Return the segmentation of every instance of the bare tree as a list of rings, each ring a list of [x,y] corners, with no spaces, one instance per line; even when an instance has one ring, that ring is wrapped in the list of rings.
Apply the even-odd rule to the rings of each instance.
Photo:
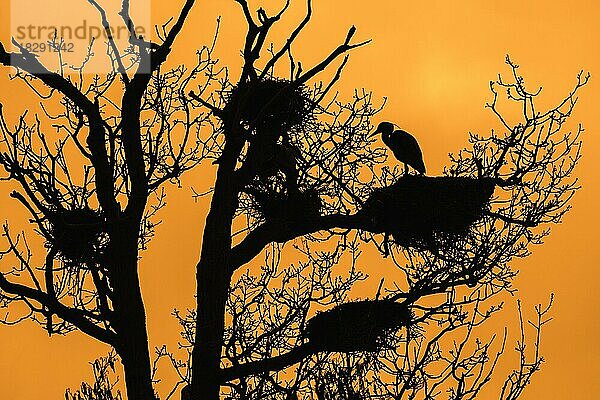
[[[45,241],[46,256],[40,268],[24,235],[3,229],[8,247],[1,255],[13,263],[0,276],[1,304],[11,310],[4,322],[10,324],[31,317],[52,335],[77,329],[113,347],[124,365],[128,399],[155,399],[152,384],[157,364],[151,362],[137,269],[140,252],[153,236],[158,213],[165,203],[164,185],[206,160],[212,160],[216,170],[197,269],[197,308],[186,315],[175,313],[182,325],[186,356],[182,361],[164,347],[157,350],[157,359],[169,358],[186,388],[181,396],[193,399],[332,398],[435,398],[446,392],[451,399],[475,398],[490,379],[506,340],[473,341],[476,329],[500,309],[496,298],[513,290],[511,260],[524,256],[548,234],[548,225],[560,222],[578,185],[572,174],[580,156],[582,126],[569,133],[566,123],[589,76],[579,74],[574,89],[555,107],[539,111],[534,101],[539,94],[528,90],[514,63],[507,58],[512,76],[490,84],[493,97],[488,105],[503,127],[485,136],[472,134],[467,148],[453,155],[443,177],[409,176],[387,162],[387,150],[371,137],[372,121],[384,104],[375,105],[371,92],[358,88],[347,102],[333,91],[353,50],[369,42],[355,40],[356,28],[351,27],[339,45],[314,66],[305,69],[292,49],[313,15],[310,0],[304,17],[281,44],[269,46],[271,30],[285,14],[289,1],[279,11],[253,10],[245,0],[237,0],[247,24],[241,72],[236,78],[214,58],[214,42],[198,51],[198,63],[192,67],[161,70],[194,2],[187,0],[178,18],[158,30],[158,44],[137,36],[125,0],[120,16],[131,31],[130,46],[121,53],[109,34],[107,49],[114,71],[86,82],[83,75],[49,71],[24,47],[11,54],[0,45],[0,63],[16,68],[16,75],[46,102],[63,107],[58,115],[43,109],[54,130],[51,136],[37,116],[22,115],[13,128],[1,113],[3,178],[18,185],[12,195],[30,212],[36,231]],[[374,245],[397,266],[372,299],[352,299],[352,286],[368,278],[358,267],[362,247]],[[527,360],[523,337],[520,342],[521,366],[508,378],[500,398],[516,400],[542,361],[537,351],[532,362]],[[500,90],[522,110],[517,121],[508,120],[499,96]],[[546,321],[547,310],[538,307],[537,333]],[[109,31],[106,13],[96,2],[90,1]],[[318,79],[334,65],[327,81]],[[29,312],[16,315],[23,303]],[[454,337],[455,348],[443,348]],[[285,254],[296,261],[287,266]],[[265,263],[252,262],[263,255]]]
[[[120,16],[130,29],[129,48],[120,52],[112,36],[108,34],[107,53],[114,70],[104,76],[87,76],[80,73],[93,53],[92,47],[82,66],[61,66],[59,71],[49,71],[33,53],[15,43],[18,52],[8,52],[0,44],[0,63],[15,68],[14,78],[19,79],[38,95],[41,101],[42,115],[50,124],[44,124],[38,115],[22,114],[15,125],[2,112],[0,122],[2,151],[0,161],[5,173],[2,179],[14,183],[11,196],[22,204],[29,212],[36,231],[44,239],[46,255],[40,265],[24,236],[4,227],[7,249],[2,252],[5,269],[0,278],[2,306],[10,308],[4,323],[11,324],[26,318],[37,320],[49,334],[62,334],[77,329],[115,348],[124,366],[128,397],[132,399],[154,399],[144,306],[141,295],[138,273],[139,252],[153,235],[156,213],[164,204],[164,184],[178,179],[183,172],[216,155],[219,145],[211,137],[203,138],[201,128],[209,123],[206,115],[192,109],[185,94],[186,86],[198,73],[211,73],[214,63],[209,60],[210,47],[198,51],[198,64],[190,68],[181,67],[165,73],[161,70],[194,2],[186,1],[179,16],[159,34],[160,43],[151,43],[135,34],[135,26],[129,15],[129,2],[124,1]],[[98,10],[103,26],[110,31],[105,11],[93,0],[89,4]],[[62,48],[58,39],[51,43],[60,57]],[[25,305],[29,311],[23,313],[20,305]]]

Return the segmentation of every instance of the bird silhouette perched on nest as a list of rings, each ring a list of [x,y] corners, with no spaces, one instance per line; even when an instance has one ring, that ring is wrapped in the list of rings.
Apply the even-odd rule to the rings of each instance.
[[[390,148],[398,161],[403,162],[405,167],[405,174],[408,174],[408,165],[421,174],[426,174],[426,169],[423,160],[422,153],[417,141],[412,135],[402,129],[394,130],[394,124],[387,122],[381,122],[371,136],[381,134],[383,142]]]

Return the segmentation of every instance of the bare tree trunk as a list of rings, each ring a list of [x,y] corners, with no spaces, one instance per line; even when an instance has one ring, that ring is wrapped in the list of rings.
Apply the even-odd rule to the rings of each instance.
[[[136,346],[139,344],[147,343],[147,337],[144,342],[144,338],[140,336],[139,338],[132,335],[130,342],[135,345],[124,354],[121,354],[122,361],[125,373],[126,390],[128,399],[137,400],[156,400],[152,386],[150,364],[148,348],[143,346]]]
[[[233,171],[238,152],[235,145],[225,148],[215,184],[215,190],[212,198],[210,211],[207,217],[203,237],[201,256],[197,268],[197,308],[195,344],[192,356],[193,362],[191,393],[194,400],[219,400],[220,378],[220,361],[224,330],[225,308],[231,276],[229,257],[232,242],[231,235],[232,220],[237,206],[237,192],[233,175]]]
[[[223,270],[219,270],[224,265],[225,257],[218,256],[216,251],[211,251],[213,257],[204,256],[198,266],[197,279],[199,297],[197,301],[198,306],[197,329],[195,340],[197,344],[194,348],[193,357],[192,400],[215,400],[219,399],[220,380],[219,379],[221,350],[223,340],[225,307],[230,279],[229,274],[225,274]]]
[[[132,224],[125,229],[120,229],[111,240],[111,250],[109,256],[116,261],[112,264],[114,291],[115,328],[120,339],[116,348],[124,367],[127,398],[131,400],[155,400],[151,377],[151,363],[149,351],[149,343],[147,334],[145,310],[142,297],[137,269],[138,259],[137,243],[138,233],[136,224]]]

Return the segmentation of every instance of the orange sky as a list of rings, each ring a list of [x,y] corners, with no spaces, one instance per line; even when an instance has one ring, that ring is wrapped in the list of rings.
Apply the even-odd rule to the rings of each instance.
[[[486,132],[497,125],[484,105],[489,98],[488,83],[498,72],[507,73],[503,58],[507,52],[521,67],[521,71],[532,86],[543,85],[542,101],[555,102],[570,89],[580,68],[592,71],[592,81],[582,92],[573,120],[584,122],[586,129],[584,140],[584,157],[576,171],[584,188],[575,196],[573,209],[542,246],[534,248],[533,255],[517,264],[521,272],[515,284],[526,309],[546,300],[550,292],[556,293],[555,318],[544,333],[543,352],[547,361],[525,394],[524,399],[595,399],[600,391],[600,381],[597,377],[600,360],[600,308],[596,293],[600,275],[596,258],[592,251],[600,219],[593,207],[600,196],[598,166],[600,113],[594,111],[600,101],[596,74],[600,73],[600,5],[591,1],[550,2],[546,1],[505,1],[500,2],[458,1],[401,2],[381,0],[360,1],[316,0],[312,24],[299,39],[296,49],[305,66],[315,62],[343,39],[350,24],[358,27],[357,40],[373,38],[372,44],[353,53],[339,88],[346,95],[355,87],[364,87],[389,100],[381,118],[392,120],[417,136],[423,150],[429,174],[440,174],[449,154],[463,145],[468,131]],[[169,315],[173,308],[191,306],[194,289],[194,268],[200,246],[201,224],[206,213],[207,200],[192,201],[190,186],[202,189],[208,187],[212,174],[188,175],[181,189],[171,191],[157,236],[143,256],[141,271],[151,344],[174,343],[178,337],[178,326]],[[74,387],[89,374],[87,362],[105,353],[105,348],[79,333],[50,338],[33,323],[27,322],[15,327],[0,327],[0,399],[21,400],[62,398],[65,387]],[[234,0],[204,0],[197,3],[171,57],[171,63],[185,63],[193,59],[195,49],[209,42],[216,17],[222,15],[222,30],[216,53],[236,74],[245,23]],[[24,109],[28,97],[22,84],[8,82],[4,68],[0,76],[0,97],[10,117]],[[161,23],[174,13],[181,0],[170,3],[155,1],[152,10],[153,22]],[[304,3],[292,0],[294,4],[282,25],[286,27],[303,17]],[[516,319],[515,300],[510,300],[498,323]],[[0,220],[8,219],[9,199],[0,191],[3,209]],[[0,10],[2,22],[6,23],[8,0],[3,0]],[[270,0],[259,3],[269,8],[282,2]]]

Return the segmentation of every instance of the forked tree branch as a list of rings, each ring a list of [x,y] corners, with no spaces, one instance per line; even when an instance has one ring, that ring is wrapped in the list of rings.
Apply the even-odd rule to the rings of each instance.
[[[20,46],[20,53],[10,53],[6,51],[2,43],[0,41],[0,63],[6,66],[12,66],[27,72],[40,80],[49,87],[58,91],[66,97],[87,116],[90,130],[87,142],[91,152],[91,160],[96,172],[98,199],[103,209],[109,214],[115,215],[119,207],[114,197],[114,189],[112,179],[112,171],[109,164],[107,151],[105,145],[105,132],[104,125],[97,100],[93,102],[68,80],[61,75],[50,71],[39,61],[35,55]]]
[[[165,62],[171,50],[174,41],[181,31],[186,20],[196,0],[187,0],[183,7],[177,20],[167,35],[164,42],[159,46],[153,54],[151,66],[151,70],[155,71],[161,64]]]
[[[305,17],[296,28],[290,35],[280,50],[272,56],[265,66],[260,76],[261,80],[271,70],[282,56],[291,50],[291,46],[299,34],[303,30],[310,20],[312,15],[312,0],[307,0],[307,12]]]
[[[261,225],[249,233],[244,240],[232,248],[230,259],[230,268],[234,270],[244,265],[260,254],[263,249],[270,243],[275,242],[282,243],[306,235],[316,233],[320,231],[335,229],[354,229],[370,231],[375,229],[363,215],[358,213],[351,215],[335,214],[308,219],[298,222],[287,222],[284,224],[273,222],[267,222]]]
[[[321,72],[336,59],[347,52],[356,48],[361,47],[371,42],[370,39],[359,43],[351,44],[351,40],[356,32],[356,27],[352,26],[349,30],[345,39],[344,43],[339,46],[326,58],[321,62],[300,76],[294,81],[294,85],[298,86],[307,82]]]
[[[102,342],[113,346],[117,346],[116,335],[112,332],[102,328],[88,320],[82,311],[68,307],[58,301],[50,295],[39,290],[20,284],[15,283],[8,281],[4,275],[0,273],[0,288],[3,292],[36,301],[48,309],[50,313],[55,314],[62,319],[74,325],[84,333]]]
[[[127,84],[130,82],[127,72],[123,64],[122,57],[118,48],[116,44],[112,33],[113,31],[107,18],[106,11],[94,0],[87,0],[99,13],[101,18],[101,22],[105,31],[106,35],[109,45],[112,50],[114,54],[117,67],[119,73],[124,83]]]
[[[284,369],[289,366],[293,365],[316,353],[316,348],[308,343],[299,346],[284,354],[252,362],[242,364],[234,366],[221,370],[221,378],[222,382],[227,382],[232,380],[273,371],[279,371]]]
[[[7,67],[11,66],[23,70],[39,79],[45,84],[51,88],[57,90],[69,99],[89,117],[96,114],[98,111],[94,103],[88,98],[69,81],[62,76],[54,72],[49,71],[42,63],[40,63],[35,55],[22,48],[20,53],[7,52],[0,41],[0,63]]]

